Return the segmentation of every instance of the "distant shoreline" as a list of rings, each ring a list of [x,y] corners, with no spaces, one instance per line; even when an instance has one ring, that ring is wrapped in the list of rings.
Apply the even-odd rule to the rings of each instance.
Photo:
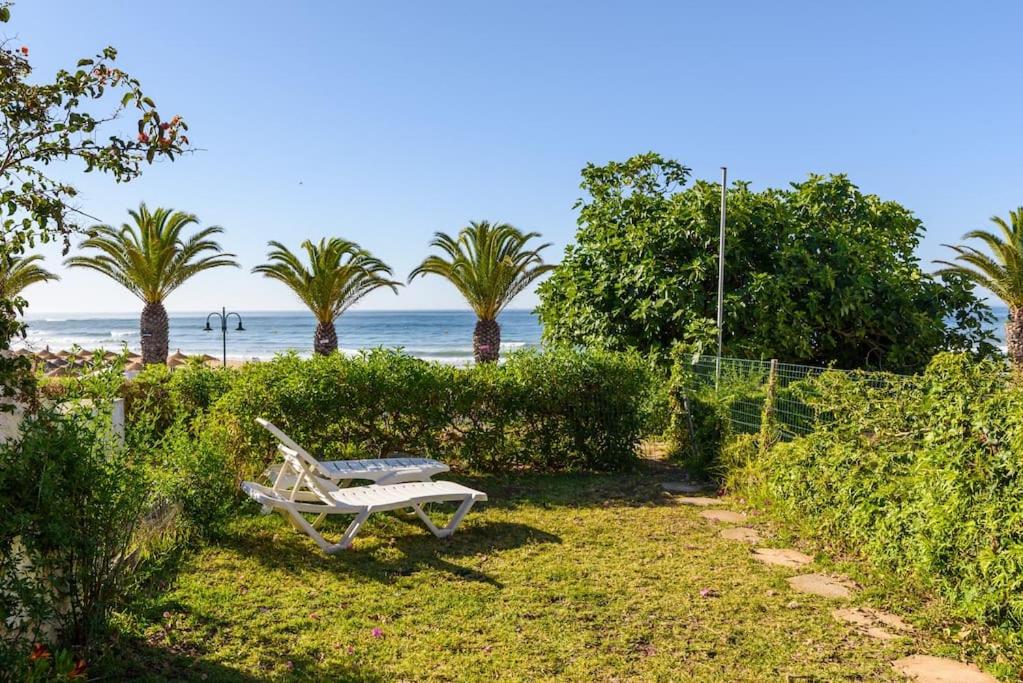
[[[117,318],[139,317],[141,310],[121,311],[98,311],[80,312],[58,311],[36,311],[27,309],[23,317],[26,321],[61,316],[71,319]],[[366,314],[391,314],[470,313],[472,309],[464,308],[457,308],[445,309],[356,309],[346,312],[344,316]],[[307,309],[266,309],[268,310],[236,308],[239,313],[255,315],[302,315],[313,317]],[[167,310],[168,316],[205,316],[212,311],[206,310]],[[532,313],[535,308],[507,308],[503,313]]]

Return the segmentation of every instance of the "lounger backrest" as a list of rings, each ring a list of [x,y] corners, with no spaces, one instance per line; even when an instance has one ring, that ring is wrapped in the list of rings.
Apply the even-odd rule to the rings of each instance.
[[[319,471],[319,461],[299,445],[286,434],[273,424],[266,420],[261,418],[256,418],[256,422],[275,436],[281,444],[300,457],[315,471]]]
[[[325,503],[330,504],[334,503],[329,492],[338,490],[337,486],[328,480],[318,477],[305,461],[301,455],[285,447],[278,447],[285,460],[285,465],[294,471],[296,478],[291,492],[296,492],[305,487]]]

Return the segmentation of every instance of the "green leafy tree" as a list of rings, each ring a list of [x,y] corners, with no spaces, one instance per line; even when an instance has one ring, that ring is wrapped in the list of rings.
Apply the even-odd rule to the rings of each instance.
[[[944,261],[936,262],[947,267],[938,272],[964,278],[987,289],[1004,302],[1009,307],[1009,317],[1006,323],[1006,346],[1009,358],[1017,369],[1023,369],[1023,206],[1009,212],[1009,221],[997,216],[990,218],[999,231],[975,230],[968,232],[963,236],[964,240],[977,239],[988,249],[989,254],[968,245],[945,245],[956,253],[954,262]]]
[[[97,225],[89,229],[79,248],[98,252],[90,256],[74,256],[65,260],[68,266],[86,268],[102,273],[127,289],[144,302],[140,325],[143,363],[167,363],[169,324],[164,302],[169,294],[195,275],[217,267],[238,266],[233,254],[223,252],[220,244],[210,238],[224,231],[220,226],[210,226],[200,230],[186,239],[182,234],[185,229],[198,223],[197,217],[191,214],[160,208],[151,211],[142,203],[138,210],[128,210],[133,222],[117,228],[109,225]]]
[[[429,274],[441,276],[451,282],[463,296],[478,317],[473,336],[473,349],[476,362],[493,362],[499,359],[501,339],[500,326],[496,319],[502,310],[531,283],[555,266],[544,264],[540,252],[550,244],[542,244],[535,248],[527,248],[528,241],[540,236],[537,232],[523,233],[509,224],[492,224],[486,221],[472,222],[461,230],[456,239],[442,232],[436,233],[431,245],[441,250],[444,255],[430,255],[409,275],[409,283],[418,276]]]
[[[318,354],[327,355],[336,351],[338,346],[335,322],[348,309],[372,291],[386,287],[396,292],[400,283],[390,279],[392,269],[354,242],[334,237],[321,239],[318,244],[306,239],[301,246],[308,256],[309,266],[305,265],[300,258],[281,243],[274,241],[268,242],[272,249],[267,256],[269,262],[255,267],[252,271],[281,282],[291,289],[313,314],[318,322],[314,338],[314,351]]]
[[[860,192],[845,176],[813,176],[786,189],[753,190],[741,181],[729,188],[723,340],[726,354],[810,364],[834,364],[842,368],[877,367],[906,371],[922,368],[936,351],[947,349],[991,353],[990,310],[973,294],[973,285],[957,273],[935,278],[922,271],[915,252],[923,232],[922,223],[900,204]],[[554,275],[540,287],[540,313],[546,340],[611,348],[633,348],[665,358],[673,344],[695,337],[716,318],[720,185],[699,181],[685,187],[690,171],[680,163],[646,153],[621,162],[584,167],[577,236]]]
[[[0,256],[8,258],[22,253],[27,245],[61,239],[67,249],[70,235],[79,228],[79,221],[87,216],[75,203],[78,192],[66,174],[67,162],[79,162],[83,171],[106,174],[118,182],[129,182],[140,175],[145,165],[161,159],[173,159],[187,149],[186,123],[179,117],[163,118],[138,81],[116,66],[117,51],[109,46],[93,57],[81,58],[73,69],[60,70],[51,80],[34,73],[29,58],[30,47],[0,38],[0,233]],[[25,392],[31,385],[29,362],[25,358],[0,353],[0,399]],[[11,341],[25,333],[19,318],[25,302],[19,298],[0,297],[0,351],[10,348]],[[6,24],[11,19],[11,3],[0,0],[0,23]],[[115,123],[121,118],[131,121],[129,133],[119,132]],[[60,179],[53,174],[53,168],[61,168]]]
[[[43,282],[59,280],[59,276],[47,270],[40,265],[44,257],[37,254],[26,257],[11,255],[4,258],[0,265],[0,298],[10,298],[18,296],[25,288],[31,285]]]

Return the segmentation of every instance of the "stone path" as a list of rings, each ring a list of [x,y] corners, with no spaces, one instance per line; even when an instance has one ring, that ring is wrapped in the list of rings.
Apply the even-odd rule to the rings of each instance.
[[[868,636],[882,640],[892,640],[912,631],[912,628],[896,615],[866,607],[834,609],[830,614],[837,620],[849,623]]]
[[[729,527],[721,530],[719,534],[722,538],[750,543],[759,543],[763,540],[759,532],[753,528],[745,527]]]
[[[721,504],[721,500],[717,498],[697,496],[695,497],[683,497],[675,498],[674,500],[682,504],[701,507],[712,506]]]
[[[854,585],[847,578],[819,573],[813,573],[789,578],[788,582],[791,587],[798,592],[806,593],[834,599],[847,599],[853,596]]]
[[[891,662],[894,669],[911,680],[921,683],[998,683],[996,679],[973,665],[949,659],[924,655],[913,655]],[[830,614],[837,620],[849,624],[858,631],[870,637],[885,641],[897,639],[911,632],[912,628],[897,615],[867,607],[833,609]],[[794,591],[835,599],[850,599],[857,587],[847,576],[811,573],[791,577],[786,580]],[[764,563],[790,568],[797,568],[813,563],[813,558],[793,549],[755,548],[751,556]],[[722,529],[719,534],[722,538],[756,544],[762,540],[761,533],[751,527],[735,526]],[[747,519],[746,514],[726,509],[701,510],[699,516],[710,521],[732,524],[741,524]],[[722,504],[722,499],[702,496],[677,498],[682,504],[704,507]],[[666,491],[690,494],[704,490],[691,483],[668,482],[661,485]]]
[[[892,662],[892,666],[900,673],[919,683],[998,683],[997,679],[983,672],[977,666],[949,659],[922,655],[913,655]]]
[[[728,510],[706,510],[701,512],[699,516],[705,519],[721,522],[730,523],[740,523],[746,521],[746,514]]]
[[[709,483],[701,482],[678,482],[672,481],[670,482],[663,482],[661,485],[662,489],[670,493],[694,494],[709,491],[713,488]]]
[[[765,548],[758,548],[753,551],[753,557],[759,561],[769,564],[792,568],[796,568],[811,563],[813,558],[798,551],[791,549]]]

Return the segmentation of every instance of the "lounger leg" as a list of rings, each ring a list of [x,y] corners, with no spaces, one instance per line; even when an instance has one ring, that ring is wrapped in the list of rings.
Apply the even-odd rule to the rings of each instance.
[[[296,527],[311,538],[326,554],[335,554],[349,547],[363,524],[372,512],[369,510],[365,510],[359,513],[351,523],[338,543],[332,544],[323,537],[314,526],[298,512],[293,510],[287,510],[286,514]]]
[[[432,521],[419,504],[415,504],[411,507],[432,533],[439,538],[445,538],[453,534],[466,514],[470,511],[475,502],[472,497],[466,497],[460,505],[452,518],[446,526],[442,528],[438,528]]]

